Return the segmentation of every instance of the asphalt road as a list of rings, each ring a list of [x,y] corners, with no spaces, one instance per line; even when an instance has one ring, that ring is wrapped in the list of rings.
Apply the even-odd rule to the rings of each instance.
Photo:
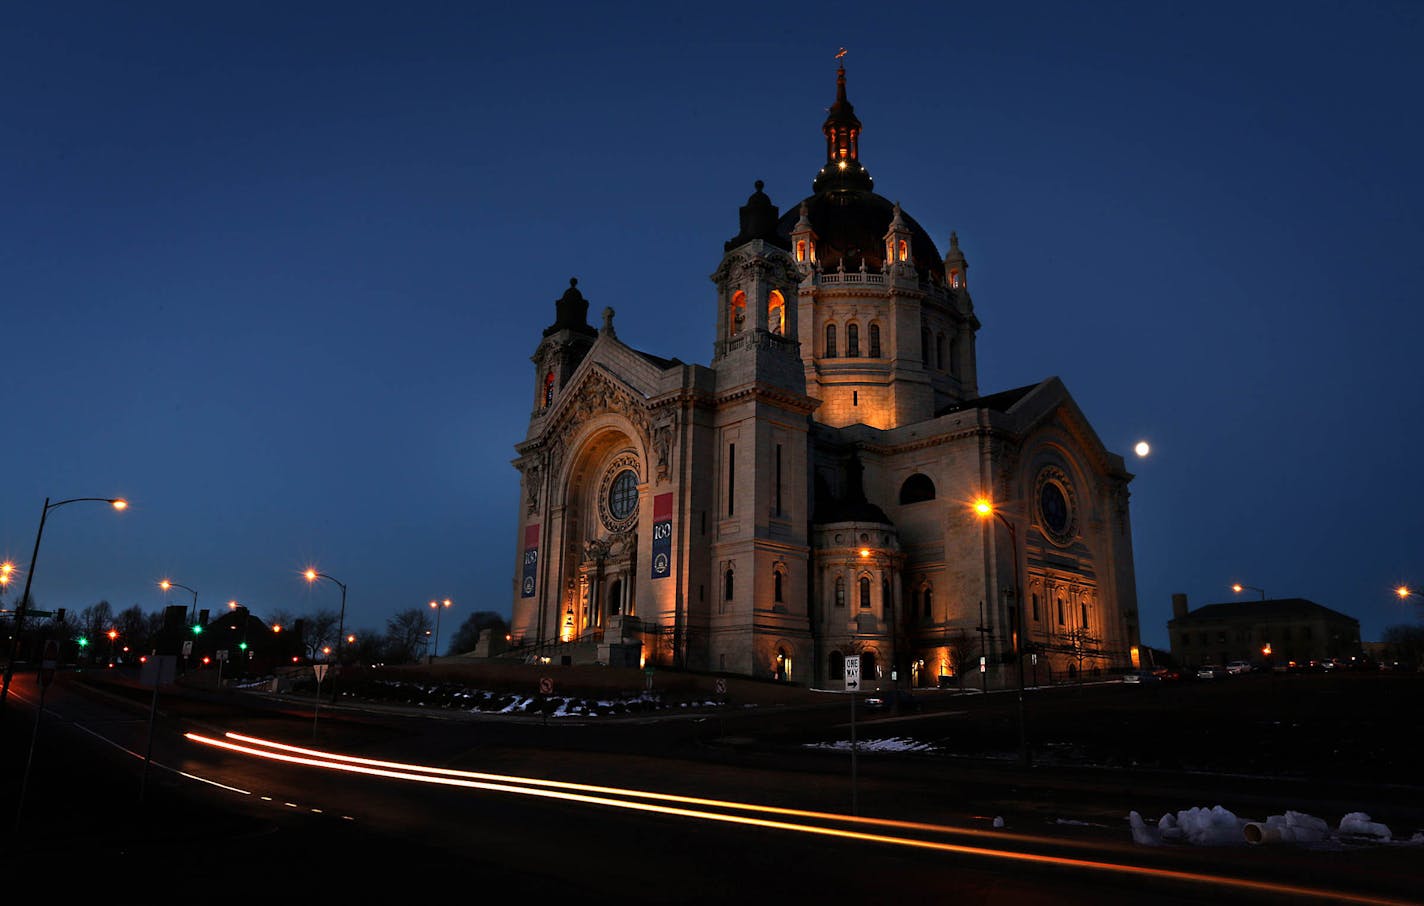
[[[147,697],[81,690],[68,675],[49,691],[19,825],[3,851],[10,877],[59,880],[65,892],[93,891],[120,902],[165,901],[190,893],[210,901],[249,900],[253,890],[442,891],[451,878],[490,894],[579,897],[591,902],[716,902],[764,895],[795,903],[849,897],[872,902],[912,897],[970,903],[1300,901],[1300,895],[1025,859],[1021,854],[1244,878],[1408,899],[1415,896],[1414,849],[1399,847],[1309,853],[1293,848],[1146,848],[1130,846],[1123,818],[1130,807],[1149,815],[1223,800],[1239,814],[1264,816],[1291,808],[1338,820],[1328,809],[1390,809],[1375,816],[1395,823],[1421,819],[1419,789],[1352,777],[1324,783],[1299,766],[1279,777],[1122,766],[1109,770],[1065,763],[1058,744],[1078,731],[1110,739],[1140,710],[1173,712],[1163,726],[1178,734],[1222,707],[1231,690],[1162,691],[1154,702],[1121,687],[1086,691],[1056,703],[1041,695],[1031,710],[1042,759],[1061,762],[1024,771],[985,754],[1014,726],[1009,698],[949,701],[941,711],[861,726],[870,735],[900,732],[974,740],[975,757],[861,756],[854,798],[861,816],[888,816],[963,832],[870,828],[877,835],[921,841],[913,845],[827,835],[868,830],[843,821],[775,818],[816,829],[771,828],[632,810],[624,805],[575,803],[512,792],[442,786],[257,760],[189,742],[181,730],[219,737],[226,730],[392,761],[840,813],[852,810],[848,756],[803,749],[800,742],[845,734],[840,707],[750,711],[729,715],[544,726],[536,721],[433,719],[385,709],[324,711],[313,735],[309,702],[276,702],[245,696],[161,697],[152,768],[139,805],[140,759],[147,746]],[[38,697],[31,679],[22,677],[3,716],[4,816],[11,823]],[[1265,714],[1310,710],[1276,700]],[[1125,752],[1156,731],[1138,725]],[[1233,714],[1248,711],[1237,686]],[[746,814],[697,806],[709,815]]]

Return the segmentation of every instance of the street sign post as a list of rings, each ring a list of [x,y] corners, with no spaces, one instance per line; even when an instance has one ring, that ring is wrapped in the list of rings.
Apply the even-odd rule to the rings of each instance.
[[[850,692],[855,692],[860,691],[860,657],[857,655],[845,656],[845,691]]]
[[[851,699],[851,719],[850,724],[852,815],[858,815],[857,773],[857,745],[855,715],[855,704],[856,694],[861,688],[861,664],[859,655],[851,655],[844,658],[845,689]]]

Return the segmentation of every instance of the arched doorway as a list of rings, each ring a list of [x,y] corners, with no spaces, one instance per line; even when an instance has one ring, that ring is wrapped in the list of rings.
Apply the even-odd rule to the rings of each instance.
[[[600,641],[611,619],[632,617],[636,613],[638,548],[638,526],[644,510],[642,498],[647,480],[643,449],[621,418],[605,413],[602,425],[581,439],[565,476],[563,502],[561,587],[568,598],[564,610],[572,609],[575,615],[572,638]]]

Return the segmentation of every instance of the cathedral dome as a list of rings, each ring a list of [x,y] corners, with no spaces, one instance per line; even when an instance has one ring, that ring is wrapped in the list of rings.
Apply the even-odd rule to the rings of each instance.
[[[879,271],[885,264],[885,237],[894,214],[894,203],[871,191],[850,189],[824,191],[804,199],[809,221],[816,236],[817,261],[823,271],[834,271],[843,266],[846,271],[858,270],[863,262],[868,270]],[[941,280],[944,276],[944,265],[932,238],[912,217],[902,212],[901,217],[911,233],[911,249],[916,269],[922,274],[931,273]],[[789,240],[799,219],[799,206],[790,210],[778,222],[777,233]]]
[[[846,270],[881,270],[885,264],[885,238],[895,214],[895,204],[872,191],[873,180],[859,159],[859,137],[862,126],[846,96],[845,70],[843,64],[837,71],[837,96],[822,127],[827,143],[827,160],[813,182],[813,194],[802,202],[816,239],[816,260],[823,271]],[[912,218],[902,212],[900,218],[911,234],[911,251],[917,271],[940,281],[945,277],[944,264],[930,235]],[[789,240],[801,218],[799,206],[789,209],[777,224],[777,234]]]

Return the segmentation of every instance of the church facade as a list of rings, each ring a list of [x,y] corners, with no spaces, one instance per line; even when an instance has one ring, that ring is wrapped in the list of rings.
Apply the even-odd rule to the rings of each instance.
[[[826,158],[808,197],[782,215],[758,183],[714,274],[716,318],[711,364],[687,364],[633,349],[617,337],[610,308],[597,328],[588,323],[588,302],[572,280],[535,351],[531,422],[513,462],[522,480],[511,629],[514,651],[560,663],[654,664],[838,686],[847,656],[858,655],[865,685],[931,685],[984,667],[994,682],[1006,682],[1024,654],[1042,676],[1127,664],[1135,657],[1138,631],[1126,470],[1122,458],[1106,450],[1059,379],[983,395],[978,385],[975,340],[979,326],[956,234],[943,256],[916,220],[877,193],[859,155],[860,122],[848,100],[843,67],[825,124]]]

